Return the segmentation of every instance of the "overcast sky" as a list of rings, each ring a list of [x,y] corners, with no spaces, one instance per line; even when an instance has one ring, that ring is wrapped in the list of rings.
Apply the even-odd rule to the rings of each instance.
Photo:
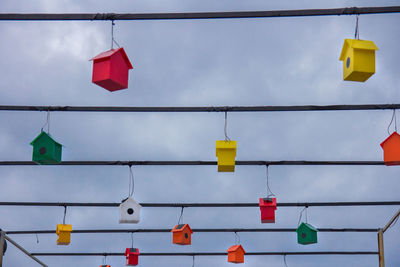
[[[128,89],[111,93],[91,83],[92,65],[89,59],[110,48],[110,22],[94,21],[0,22],[0,71],[1,105],[176,106],[344,104],[400,103],[399,70],[400,14],[361,15],[359,19],[360,39],[373,40],[379,49],[376,53],[376,73],[365,83],[346,82],[342,80],[342,63],[339,58],[344,39],[354,37],[356,16],[167,21],[115,21],[115,40],[125,49],[134,67],[130,72]],[[91,113],[51,112],[50,133],[63,146],[63,160],[215,160],[215,141],[224,139],[224,113]],[[379,144],[388,137],[387,128],[393,111],[339,111],[317,112],[228,113],[228,136],[238,142],[237,160],[382,160],[383,153]],[[217,173],[217,166],[134,166],[135,187],[134,198],[139,202],[257,202],[259,197],[266,197],[266,166],[237,166],[235,173]],[[129,170],[128,166],[1,166],[0,171],[0,201],[119,202],[128,196]],[[333,201],[370,201],[399,200],[399,167],[373,166],[270,166],[270,187],[280,202]],[[324,8],[398,5],[398,1],[345,1],[185,0],[107,1],[1,0],[0,12],[127,12],[185,12]],[[303,246],[297,244],[295,233],[240,233],[241,243],[246,251],[312,251],[343,250],[350,251],[377,251],[376,233],[318,233],[318,244]],[[195,228],[263,227],[296,228],[301,208],[281,208],[276,211],[276,224],[260,224],[259,208],[188,208],[184,210],[184,222]],[[180,208],[143,208],[141,222],[136,225],[121,225],[117,208],[77,208],[68,208],[66,220],[75,229],[173,228],[179,219]],[[32,148],[29,144],[39,133],[46,120],[46,112],[18,112],[0,111],[0,161],[15,160],[31,160]],[[56,246],[56,234],[38,236],[39,244],[35,235],[16,235],[10,236],[31,252],[123,252],[131,243],[131,234],[73,234],[70,246]],[[394,207],[312,207],[308,209],[308,222],[319,228],[338,228],[343,227],[382,228],[399,208]],[[134,245],[142,252],[223,252],[236,241],[233,233],[194,233],[191,246],[173,246],[170,233],[134,234]],[[4,230],[54,230],[63,217],[63,208],[13,207],[1,206],[0,211],[0,227]],[[378,266],[378,256],[287,256],[288,267],[362,266]],[[385,233],[386,266],[400,266],[399,246],[400,226],[396,225]],[[104,257],[40,257],[48,266],[100,266]],[[140,257],[140,266],[192,266],[192,257]],[[243,266],[284,266],[283,256],[247,256]],[[37,265],[10,245],[4,260],[6,267]],[[196,257],[196,266],[218,267],[230,265],[225,257]],[[107,263],[113,266],[124,266],[124,257],[107,257]]]

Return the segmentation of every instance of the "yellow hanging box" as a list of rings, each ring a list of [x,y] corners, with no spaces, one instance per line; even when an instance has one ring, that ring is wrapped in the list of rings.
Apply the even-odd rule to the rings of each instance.
[[[350,39],[345,39],[339,60],[343,61],[343,79],[347,81],[353,81],[364,82],[375,73],[375,50],[378,50],[378,47],[371,41],[366,40]]]
[[[56,234],[58,235],[57,244],[58,245],[67,245],[69,244],[71,239],[72,225],[68,224],[57,224]]]
[[[218,158],[218,172],[234,172],[235,168],[235,160],[237,148],[237,142],[235,141],[231,141],[217,140],[216,143],[216,155]]]

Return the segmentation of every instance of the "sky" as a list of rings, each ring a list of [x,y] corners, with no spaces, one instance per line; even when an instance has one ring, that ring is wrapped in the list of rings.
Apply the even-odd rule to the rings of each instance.
[[[398,52],[400,14],[381,14],[359,16],[360,39],[373,40],[379,49],[376,53],[376,73],[365,83],[343,81],[340,54],[344,39],[354,37],[356,16],[162,21],[115,21],[114,38],[124,48],[134,67],[130,72],[128,89],[111,93],[91,82],[92,66],[91,58],[110,48],[111,22],[97,21],[1,21],[0,105],[135,106],[173,106],[391,104],[400,102]],[[63,145],[62,160],[215,160],[215,140],[224,140],[224,113],[98,113],[50,112],[50,135]],[[276,112],[228,113],[227,135],[238,143],[236,160],[383,160],[380,143],[387,138],[392,110],[374,111]],[[255,202],[266,195],[266,166],[237,166],[234,173],[217,173],[217,166],[132,166],[135,183],[134,199],[140,202]],[[93,202],[119,202],[128,196],[129,170],[128,166],[0,166],[0,201]],[[271,166],[269,170],[270,186],[278,202],[382,201],[399,200],[399,167],[373,166]],[[149,0],[145,1],[1,0],[1,13],[25,13],[110,12],[119,13],[224,11],[326,8],[398,5],[398,1],[314,1],[243,1]],[[304,246],[297,244],[295,233],[239,233],[241,243],[246,251],[377,251],[377,233],[318,233],[318,244]],[[301,208],[278,207],[276,224],[261,224],[259,208],[184,208],[184,222],[195,228],[230,228],[297,227]],[[140,223],[136,225],[119,224],[118,208],[69,207],[65,221],[78,229],[173,228],[178,221],[181,208],[143,208]],[[46,112],[0,111],[0,161],[30,161],[33,149],[29,144],[39,133],[46,120]],[[30,252],[124,252],[131,244],[131,234],[73,234],[70,246],[56,246],[56,234],[10,236]],[[308,222],[319,228],[382,228],[397,210],[397,206],[365,207],[308,207]],[[193,233],[191,246],[173,246],[170,233],[135,233],[134,244],[141,252],[223,252],[236,242],[234,233]],[[22,207],[0,206],[0,228],[6,231],[21,230],[54,230],[63,218],[63,207]],[[378,266],[378,257],[374,256],[286,256],[289,267]],[[385,232],[385,266],[399,266],[399,224]],[[50,266],[99,266],[105,258],[98,257],[39,257]],[[192,266],[192,257],[139,257],[140,266]],[[10,244],[3,263],[5,267],[38,266]],[[243,267],[284,266],[283,256],[247,256]],[[225,257],[196,257],[195,266],[230,266]],[[124,257],[107,257],[106,262],[112,266],[124,266]]]

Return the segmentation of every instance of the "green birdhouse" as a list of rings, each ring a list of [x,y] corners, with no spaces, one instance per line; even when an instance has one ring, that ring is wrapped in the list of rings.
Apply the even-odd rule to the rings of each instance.
[[[297,235],[298,243],[304,245],[317,243],[317,234],[318,230],[310,224],[302,222],[298,228],[296,229]]]
[[[32,160],[33,161],[39,164],[53,164],[61,162],[62,145],[60,144],[50,137],[50,135],[43,131],[30,143],[33,147],[33,151]]]

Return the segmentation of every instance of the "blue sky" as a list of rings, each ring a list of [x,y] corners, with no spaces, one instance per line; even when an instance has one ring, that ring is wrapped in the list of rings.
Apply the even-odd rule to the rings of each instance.
[[[376,54],[376,73],[365,84],[342,81],[342,66],[339,57],[344,38],[353,38],[356,18],[352,16],[174,21],[115,21],[115,39],[126,51],[134,66],[130,74],[129,89],[111,93],[91,83],[92,57],[110,48],[110,22],[52,22],[0,22],[1,105],[186,106],[342,104],[399,103],[399,14],[359,16],[360,38],[374,41],[379,48]],[[63,160],[215,160],[215,140],[224,139],[224,113],[72,113],[52,112],[50,133],[63,146]],[[389,111],[371,111],[228,113],[228,136],[238,142],[237,160],[382,160],[381,142],[388,137],[387,128],[393,112]],[[265,166],[237,166],[235,173],[218,173],[216,166],[134,166],[135,187],[134,198],[140,202],[255,202],[266,194]],[[1,166],[0,171],[0,201],[32,201],[119,202],[128,195],[129,168],[125,166]],[[373,166],[270,166],[270,185],[279,202],[334,201],[367,201],[398,200],[399,167]],[[398,1],[227,1],[157,0],[141,1],[2,0],[0,4],[0,12],[182,12],[289,9],[397,5]],[[377,250],[376,233],[320,233],[318,245],[303,246],[297,245],[295,233],[241,233],[241,243],[246,251]],[[183,219],[193,228],[256,227],[296,227],[301,208],[278,208],[276,224],[264,225],[259,222],[259,208],[187,208]],[[46,113],[0,111],[0,160],[31,160],[32,149],[29,144],[39,133],[46,120]],[[131,242],[129,234],[73,234],[70,246],[57,247],[55,235],[40,235],[38,244],[34,235],[11,236],[31,252],[124,252]],[[399,208],[395,207],[329,207],[308,209],[308,221],[320,228],[339,227],[377,228],[383,226]],[[143,252],[224,251],[236,241],[233,233],[194,233],[191,246],[172,246],[170,234],[134,234],[135,245]],[[63,208],[11,207],[1,206],[0,211],[0,227],[5,230],[55,229],[57,223],[62,223]],[[131,225],[119,225],[117,208],[68,208],[67,221],[74,229],[127,228]],[[288,266],[378,266],[377,256],[287,256]],[[143,208],[141,222],[131,227],[145,228],[172,228],[179,219],[180,208]],[[399,225],[385,233],[385,249],[387,266],[399,266]],[[41,257],[50,266],[99,266],[103,257],[55,258]],[[191,257],[140,257],[140,266],[191,266]],[[244,266],[284,266],[282,256],[246,257]],[[5,260],[5,266],[36,266],[10,245]],[[196,266],[229,266],[225,257],[197,257]],[[124,266],[124,257],[108,257],[107,262],[113,266]]]

